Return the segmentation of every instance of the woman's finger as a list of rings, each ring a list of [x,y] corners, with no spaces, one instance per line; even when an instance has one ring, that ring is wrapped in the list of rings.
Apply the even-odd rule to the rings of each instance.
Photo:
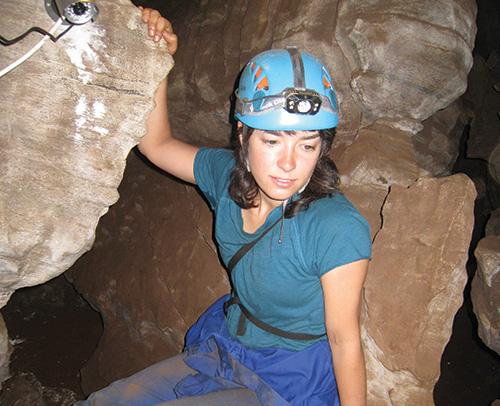
[[[166,30],[166,21],[168,21],[164,18],[159,18],[156,23],[155,28],[155,32],[154,41],[157,42],[161,39],[163,32],[167,31]]]
[[[178,46],[178,39],[177,35],[167,32],[163,32],[163,37],[167,45],[167,49],[170,54],[174,55],[177,50]]]
[[[161,16],[159,12],[155,10],[151,10],[150,15],[148,22],[148,31],[150,36],[153,37],[156,33],[156,26],[158,19],[162,17]]]
[[[148,23],[150,17],[151,9],[147,8],[143,9],[141,9],[142,11],[141,18],[144,23]]]

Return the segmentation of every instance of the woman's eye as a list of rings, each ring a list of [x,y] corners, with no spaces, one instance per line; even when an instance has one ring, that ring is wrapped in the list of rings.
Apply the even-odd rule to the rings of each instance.
[[[305,144],[304,147],[303,145],[304,150],[309,151],[311,152],[316,150],[316,146],[314,145]]]
[[[265,144],[272,146],[277,145],[277,140],[269,139],[265,139],[263,140]]]

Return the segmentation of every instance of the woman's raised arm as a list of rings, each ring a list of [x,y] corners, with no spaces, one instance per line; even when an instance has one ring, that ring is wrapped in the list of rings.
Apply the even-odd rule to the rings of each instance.
[[[168,116],[167,93],[167,78],[161,82],[154,98],[155,106],[147,120],[147,132],[138,145],[140,151],[154,164],[165,171],[187,182],[195,183],[193,168],[195,158],[198,148],[175,138],[172,133]],[[149,36],[156,42],[165,39],[169,53],[173,55],[177,49],[177,37],[173,31],[171,23],[155,10],[141,8],[143,22],[147,24]]]

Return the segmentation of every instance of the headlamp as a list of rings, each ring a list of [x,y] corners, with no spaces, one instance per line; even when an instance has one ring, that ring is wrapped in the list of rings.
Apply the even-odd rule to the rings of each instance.
[[[305,114],[314,115],[318,112],[320,108],[322,103],[320,95],[316,92],[312,91],[296,89],[286,89],[283,96],[284,96],[286,100],[284,108],[290,113],[299,114]]]
[[[98,10],[95,1],[87,0],[81,0],[77,1],[73,0],[45,0],[45,6],[48,13],[55,21],[60,18],[62,18],[71,24],[80,25],[84,24],[96,18],[98,14]]]

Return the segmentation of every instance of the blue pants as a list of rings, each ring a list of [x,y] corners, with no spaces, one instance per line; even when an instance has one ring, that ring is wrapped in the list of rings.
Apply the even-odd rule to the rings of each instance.
[[[196,371],[188,367],[183,360],[183,354],[164,360],[129,377],[115,382],[103,389],[90,395],[86,401],[79,402],[75,405],[86,406],[117,406],[121,405],[134,406],[159,405],[179,406],[192,405],[216,406],[245,405],[251,406],[260,404],[256,397],[254,392],[243,387],[230,389],[224,389],[197,396],[190,396],[177,399],[177,394],[174,389],[178,382],[190,375],[196,375]]]
[[[224,321],[223,304],[228,298],[224,297],[213,304],[191,328],[186,336],[186,349],[183,354],[158,363],[128,378],[114,382],[109,386],[91,395],[87,401],[78,403],[83,406],[98,405],[121,405],[142,406],[163,404],[170,405],[197,405],[203,402],[203,406],[222,405],[310,406],[339,406],[339,402],[329,346],[326,340],[318,341],[300,351],[272,348],[255,349],[246,347],[229,335]]]

